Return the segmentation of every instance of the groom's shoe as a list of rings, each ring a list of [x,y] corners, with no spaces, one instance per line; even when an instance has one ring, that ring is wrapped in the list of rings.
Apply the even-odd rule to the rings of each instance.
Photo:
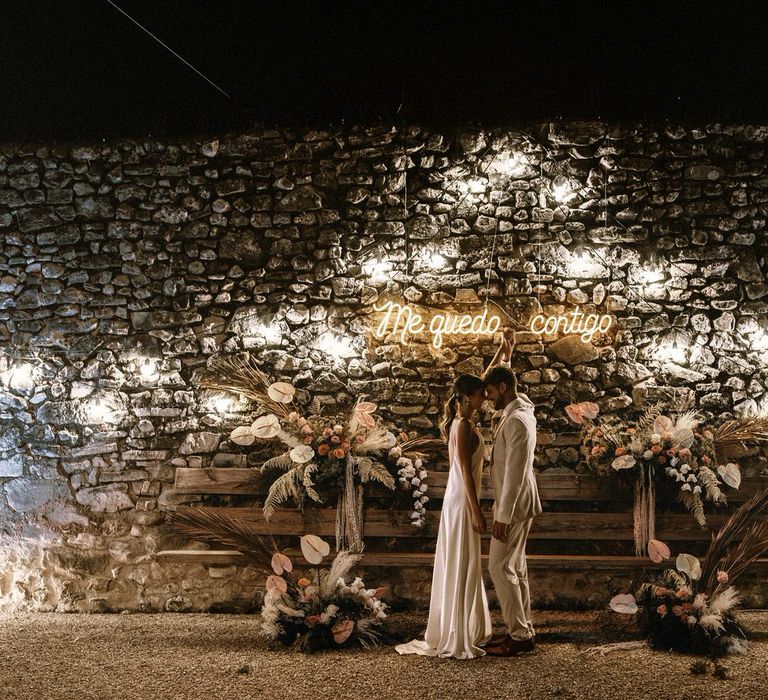
[[[510,638],[506,632],[503,633],[497,633],[492,635],[490,639],[485,646],[486,648],[496,646]]]
[[[532,639],[516,640],[508,636],[506,640],[497,645],[486,647],[486,651],[487,655],[504,657],[515,656],[519,654],[531,652],[535,651],[535,645]]]

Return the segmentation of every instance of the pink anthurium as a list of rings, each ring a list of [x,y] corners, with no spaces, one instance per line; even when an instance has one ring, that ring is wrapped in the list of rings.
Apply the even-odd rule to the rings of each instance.
[[[270,575],[266,581],[266,587],[268,592],[276,591],[282,594],[287,593],[287,583],[283,577],[274,575]]]
[[[659,563],[671,557],[671,553],[669,547],[664,543],[658,540],[652,539],[648,541],[647,549],[649,558],[655,563]]]
[[[338,644],[342,644],[348,640],[354,629],[355,623],[349,619],[340,621],[333,625],[332,630],[334,641]]]
[[[578,404],[569,404],[565,409],[565,411],[568,416],[575,424],[580,425],[584,423],[584,418],[582,414]]]
[[[354,408],[354,415],[357,421],[362,425],[369,428],[375,427],[375,420],[372,415],[377,409],[377,405],[371,402],[367,402],[361,401],[356,404]]]
[[[289,573],[292,571],[293,567],[291,560],[286,556],[279,552],[276,552],[273,556],[271,562],[272,568],[276,575],[280,576],[285,572]]]
[[[581,414],[584,418],[590,420],[594,420],[597,416],[599,412],[599,408],[596,403],[588,402],[583,402],[578,404]]]
[[[638,612],[638,606],[636,600],[632,594],[620,594],[612,598],[609,604],[611,609],[616,612],[623,614],[634,614]]]

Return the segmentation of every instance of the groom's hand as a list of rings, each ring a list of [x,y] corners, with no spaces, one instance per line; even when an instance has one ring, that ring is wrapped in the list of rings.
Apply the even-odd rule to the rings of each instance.
[[[508,536],[509,526],[508,524],[504,523],[494,520],[492,527],[492,537],[498,540],[502,541],[506,541]]]

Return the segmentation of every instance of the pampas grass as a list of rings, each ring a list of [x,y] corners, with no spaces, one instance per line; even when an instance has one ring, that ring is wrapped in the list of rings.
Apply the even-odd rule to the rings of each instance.
[[[320,589],[321,596],[326,597],[330,597],[334,594],[339,579],[345,579],[350,570],[358,563],[362,555],[357,553],[353,553],[347,550],[343,550],[338,552],[327,574],[323,574],[323,580]]]

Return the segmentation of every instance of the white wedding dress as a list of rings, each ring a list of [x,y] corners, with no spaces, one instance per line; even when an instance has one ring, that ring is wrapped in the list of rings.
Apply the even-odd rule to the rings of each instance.
[[[486,652],[479,646],[491,639],[492,625],[482,576],[480,535],[473,530],[461,468],[457,458],[456,439],[458,419],[454,419],[449,436],[450,470],[444,497],[435,555],[428,623],[424,640],[415,640],[395,647],[398,654],[414,654],[465,659],[483,656]],[[479,492],[481,480],[484,448],[482,437],[475,432],[480,441],[472,456],[472,467],[476,488]]]

